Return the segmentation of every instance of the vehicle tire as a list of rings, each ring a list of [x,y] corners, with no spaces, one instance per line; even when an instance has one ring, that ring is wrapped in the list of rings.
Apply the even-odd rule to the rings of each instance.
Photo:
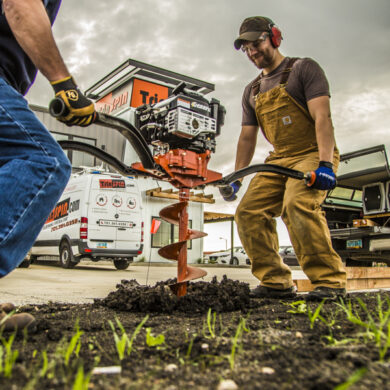
[[[18,267],[21,268],[28,268],[30,266],[31,262],[31,260],[29,259],[24,259],[19,265]]]
[[[35,255],[30,255],[29,261],[30,259],[30,264],[34,263],[37,259],[39,257]]]
[[[114,259],[114,265],[117,270],[123,270],[127,269],[131,262],[131,260],[119,259]]]
[[[235,266],[239,265],[239,261],[237,257],[233,257],[231,261],[231,265],[235,265]]]
[[[61,267],[64,268],[69,269],[74,268],[77,264],[77,262],[74,257],[70,244],[66,241],[64,241],[60,246],[59,255],[60,253],[60,259],[59,259]]]

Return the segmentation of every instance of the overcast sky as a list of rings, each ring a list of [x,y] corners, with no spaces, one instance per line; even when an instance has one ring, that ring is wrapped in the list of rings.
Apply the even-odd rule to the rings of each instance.
[[[121,0],[109,2],[94,0],[64,0],[53,29],[58,45],[69,68],[83,91],[127,59],[131,58],[193,77],[214,83],[216,87],[214,94],[228,110],[222,134],[217,140],[217,151],[208,167],[226,174],[234,170],[235,149],[240,130],[241,114],[241,97],[244,86],[257,75],[258,71],[241,51],[237,51],[232,47],[240,25],[245,17],[258,15],[269,16],[281,29],[284,39],[280,48],[281,53],[287,56],[310,57],[318,61],[327,74],[331,89],[331,106],[337,144],[342,153],[380,144],[390,145],[390,0],[275,0],[271,1],[249,0],[131,0]],[[30,103],[46,106],[52,96],[51,86],[40,75],[27,97]],[[260,135],[253,163],[262,163],[271,148]],[[233,213],[238,202],[226,204],[218,198],[212,209]]]

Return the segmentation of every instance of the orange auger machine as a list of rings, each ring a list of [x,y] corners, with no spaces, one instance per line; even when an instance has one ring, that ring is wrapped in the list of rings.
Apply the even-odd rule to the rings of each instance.
[[[156,104],[139,106],[135,114],[135,126],[125,120],[100,113],[96,117],[95,123],[118,131],[128,140],[139,156],[140,161],[128,166],[106,152],[94,146],[75,141],[59,141],[62,148],[85,152],[94,156],[111,166],[124,175],[146,176],[169,182],[179,190],[179,202],[160,210],[160,216],[163,220],[179,226],[179,241],[161,248],[158,252],[163,258],[178,261],[177,283],[170,286],[173,292],[179,297],[185,295],[188,281],[203,277],[207,274],[203,269],[187,266],[187,241],[205,236],[205,233],[188,228],[188,207],[190,189],[202,187],[208,184],[223,186],[254,172],[264,171],[277,173],[300,180],[310,181],[311,174],[304,174],[298,171],[270,164],[259,164],[248,167],[224,177],[219,173],[206,168],[216,145],[215,137],[219,135],[224,122],[225,108],[213,97],[210,102],[202,95],[193,90],[187,89],[185,83],[181,83],[172,92],[172,96]],[[52,116],[59,117],[66,114],[66,106],[59,97],[51,102],[49,109]]]

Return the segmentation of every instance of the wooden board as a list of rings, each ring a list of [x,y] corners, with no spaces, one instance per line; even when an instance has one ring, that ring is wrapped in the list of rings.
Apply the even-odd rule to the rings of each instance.
[[[179,200],[179,196],[178,192],[173,192],[173,190],[171,189],[167,189],[163,190],[160,188],[154,188],[156,189],[147,190],[146,193],[147,196],[162,198],[169,199]],[[197,194],[192,193],[194,192],[190,192],[190,196],[189,200],[194,202],[207,203],[211,203],[211,204],[215,203],[215,199],[213,199],[212,194],[206,196],[205,197],[203,193]]]
[[[373,278],[390,278],[390,267],[346,267],[347,275],[347,279]]]
[[[390,288],[390,267],[346,267],[347,275],[347,290],[360,290],[384,288]],[[309,279],[301,279],[297,280],[293,280],[297,287],[298,292],[303,292],[312,291],[313,287]]]

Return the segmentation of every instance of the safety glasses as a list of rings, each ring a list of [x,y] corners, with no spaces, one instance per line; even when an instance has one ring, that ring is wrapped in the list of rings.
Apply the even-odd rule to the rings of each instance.
[[[246,53],[247,54],[250,52],[257,50],[258,50],[259,46],[266,40],[269,35],[268,33],[264,34],[260,37],[260,38],[253,42],[248,42],[242,45],[241,48],[242,52]]]

